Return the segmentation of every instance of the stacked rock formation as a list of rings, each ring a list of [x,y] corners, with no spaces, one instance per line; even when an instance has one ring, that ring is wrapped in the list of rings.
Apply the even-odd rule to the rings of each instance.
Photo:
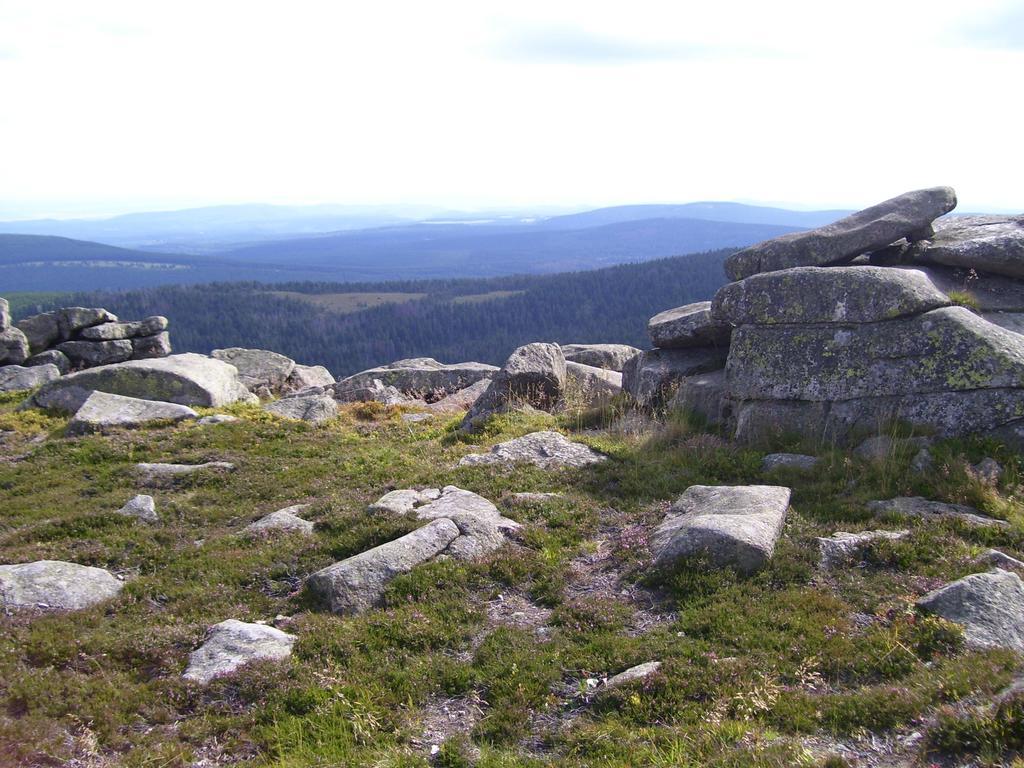
[[[738,439],[758,440],[788,433],[825,442],[847,442],[901,423],[929,433],[948,436],[988,432],[1020,441],[1024,435],[1024,336],[1008,329],[1021,326],[1016,311],[1024,306],[1024,249],[1024,217],[972,217],[939,219],[957,204],[953,189],[942,187],[906,193],[820,229],[790,234],[740,251],[726,260],[725,271],[733,281],[720,290],[709,305],[693,305],[657,315],[651,321],[651,337],[659,347],[680,340],[695,349],[696,330],[673,331],[671,324],[701,318],[702,338],[729,339],[716,372],[687,371],[683,362],[667,367],[662,350],[644,353],[627,365],[626,387],[638,401],[650,401],[653,383],[676,389],[675,403],[698,411],[711,420],[725,423]]]

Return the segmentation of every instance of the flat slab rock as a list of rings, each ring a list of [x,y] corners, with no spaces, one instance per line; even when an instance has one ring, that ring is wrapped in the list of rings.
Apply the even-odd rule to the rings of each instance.
[[[968,216],[943,219],[938,222],[933,236],[914,245],[910,250],[911,257],[917,260],[1019,278],[1024,278],[1024,216]]]
[[[920,609],[962,625],[969,645],[982,648],[1000,647],[1024,653],[1024,583],[1018,575],[998,568],[986,573],[972,574],[927,594],[916,603]]]
[[[311,394],[286,397],[263,406],[265,411],[286,418],[300,420],[315,423],[321,423],[336,417],[338,410],[337,402],[330,396],[323,394]]]
[[[471,560],[488,554],[502,547],[507,542],[507,535],[520,528],[519,523],[503,516],[494,504],[482,496],[453,486],[446,486],[436,499],[414,509],[417,519],[424,520],[449,519],[459,528],[460,536],[450,544],[445,553],[458,560]]]
[[[385,494],[376,502],[368,507],[368,511],[372,513],[383,513],[397,515],[408,514],[418,507],[429,503],[440,497],[442,490],[435,488],[428,488],[423,490],[407,489],[394,490]]]
[[[160,519],[156,510],[155,501],[152,496],[139,494],[135,496],[117,511],[117,514],[129,517],[133,517],[143,522],[151,524],[158,523]]]
[[[732,567],[739,571],[748,573],[758,570],[772,557],[775,545],[781,533],[790,501],[790,489],[784,487],[755,485],[751,486],[691,486],[674,503],[663,521],[655,530],[651,538],[651,546],[657,565],[668,565],[681,559],[704,556],[716,567]]]
[[[792,233],[757,244],[736,253],[725,260],[725,271],[731,280],[740,280],[754,274],[804,266],[822,266],[845,263],[862,254],[882,249],[902,238],[916,239],[919,232],[931,233],[931,222],[955,208],[957,200],[954,190],[948,187],[936,187],[908,192],[851,215],[826,226],[805,232]]]
[[[819,545],[821,556],[820,561],[822,567],[828,569],[849,561],[858,550],[874,541],[883,540],[899,540],[910,533],[906,530],[891,531],[877,530],[856,533],[842,532],[837,532],[828,537],[818,537],[817,541]]]
[[[664,311],[657,314],[648,321],[647,330],[654,347],[661,348],[681,348],[699,346],[727,346],[731,332],[731,326],[714,318],[712,314],[712,305],[710,301],[703,301]]]
[[[379,604],[390,581],[445,551],[460,535],[459,527],[451,520],[443,518],[435,520],[399,538],[334,564],[311,575],[306,582],[310,592],[324,602],[333,612],[343,614],[359,614]]]
[[[309,508],[310,504],[300,504],[287,507],[271,513],[248,525],[243,529],[242,533],[251,536],[269,535],[275,533],[298,533],[304,535],[312,535],[315,525],[312,521],[306,520],[300,517],[299,513]]]
[[[0,606],[17,609],[36,609],[52,611],[77,610],[87,608],[115,597],[124,588],[124,583],[106,570],[63,561],[44,560],[35,562],[0,566]]]
[[[220,473],[234,471],[235,465],[228,462],[215,461],[198,464],[154,463],[142,463],[136,464],[134,470],[140,485],[144,486],[161,487],[171,485],[199,473]]]
[[[1007,522],[983,515],[977,510],[968,506],[930,500],[922,497],[899,497],[888,500],[878,500],[869,502],[867,506],[870,511],[876,514],[895,514],[929,519],[944,518],[955,518],[972,525],[1006,527]]]
[[[213,626],[205,643],[190,654],[188,666],[183,675],[185,679],[205,684],[217,677],[229,674],[248,663],[260,660],[279,661],[290,657],[296,637],[270,626],[229,619]]]
[[[458,466],[469,466],[493,464],[513,465],[519,463],[529,463],[545,469],[568,467],[578,468],[605,461],[607,457],[587,446],[570,440],[560,433],[549,431],[540,431],[493,446],[488,453],[467,455],[461,458]]]
[[[119,428],[137,428],[152,422],[161,421],[179,422],[185,420],[198,418],[198,414],[190,407],[173,403],[153,401],[96,391],[89,396],[70,421],[67,428],[67,435],[81,435],[94,432],[103,432]]]

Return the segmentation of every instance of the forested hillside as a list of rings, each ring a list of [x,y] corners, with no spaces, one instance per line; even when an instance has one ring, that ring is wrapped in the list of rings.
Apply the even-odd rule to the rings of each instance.
[[[657,311],[710,297],[725,280],[721,264],[730,251],[721,250],[583,272],[484,279],[417,281],[367,284],[293,283],[270,286],[252,283],[157,287],[123,292],[94,292],[61,297],[56,303],[105,306],[126,319],[158,314],[169,317],[175,350],[206,352],[216,347],[243,346],[272,349],[308,364],[323,364],[339,376],[404,357],[430,356],[446,362],[470,360],[499,364],[518,345],[539,339],[564,343],[615,342],[647,347],[645,321]],[[340,315],[302,300],[277,296],[270,291],[322,294],[354,291],[427,294],[425,298]],[[454,301],[458,296],[477,296],[497,291],[518,291],[514,295],[483,301]]]

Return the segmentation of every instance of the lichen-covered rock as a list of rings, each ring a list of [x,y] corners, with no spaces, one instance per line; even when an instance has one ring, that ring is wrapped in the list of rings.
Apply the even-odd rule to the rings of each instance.
[[[263,410],[285,418],[301,420],[316,423],[321,423],[337,416],[338,407],[337,403],[331,396],[319,394],[289,396],[265,405]]]
[[[270,626],[229,619],[213,626],[204,644],[190,654],[188,666],[183,675],[185,679],[205,684],[217,677],[230,674],[246,663],[263,660],[279,661],[290,657],[296,637]]]
[[[521,346],[512,353],[503,366],[493,377],[489,387],[468,412],[462,424],[463,430],[472,431],[479,429],[490,416],[514,408],[526,406],[547,410],[551,410],[561,403],[565,388],[567,375],[565,360],[560,347],[556,344],[538,342]]]
[[[660,312],[648,321],[647,330],[654,347],[661,348],[679,348],[709,346],[728,346],[731,330],[730,326],[713,318],[710,301],[703,301]]]
[[[300,518],[299,513],[309,508],[310,504],[300,504],[287,507],[269,514],[250,524],[243,529],[242,533],[249,536],[257,536],[268,535],[276,532],[287,533],[296,533],[304,535],[311,535],[314,530],[315,524],[311,521]]]
[[[489,464],[500,464],[510,466],[520,463],[530,463],[545,469],[572,467],[577,468],[604,461],[607,457],[585,445],[571,441],[562,434],[551,431],[540,431],[493,446],[488,453],[465,455],[459,462],[459,466],[469,466]]]
[[[569,344],[560,345],[566,361],[621,372],[623,367],[628,360],[642,351],[638,348],[621,344]]]
[[[607,404],[622,392],[622,374],[615,371],[572,362],[566,362],[566,371],[567,379],[566,396],[569,401],[568,405],[577,405],[583,407],[595,407]]]
[[[38,353],[47,349],[55,343],[61,340],[60,324],[58,311],[51,311],[24,318],[16,323],[16,327],[24,333],[33,353]]]
[[[938,187],[905,193],[823,227],[808,231],[789,234],[744,249],[726,259],[725,270],[731,280],[740,280],[754,274],[804,266],[823,266],[848,262],[859,255],[881,249],[904,237],[914,239],[936,219],[956,207],[956,194],[950,187]]]
[[[473,362],[443,364],[432,358],[415,358],[396,361],[386,365],[366,370],[340,380],[335,387],[338,394],[370,387],[375,379],[386,386],[392,386],[404,396],[432,403],[483,380],[490,380],[499,370],[496,366]]]
[[[887,500],[870,501],[867,506],[870,512],[881,515],[893,514],[930,519],[955,518],[972,525],[1004,527],[1008,524],[1004,521],[982,515],[975,509],[969,506],[935,501],[919,497],[899,497]]]
[[[142,463],[136,464],[134,469],[139,485],[146,487],[167,487],[200,473],[214,474],[234,471],[234,464],[227,462],[216,461],[197,464],[150,463]]]
[[[969,575],[927,594],[916,603],[919,608],[963,626],[968,645],[980,648],[1004,648],[1024,653],[1024,583],[1016,574],[997,568],[989,572]]]
[[[790,489],[777,486],[691,486],[677,500],[651,537],[651,546],[657,565],[668,565],[683,558],[706,557],[711,565],[718,567],[731,567],[741,572],[748,573],[758,570],[771,558],[785,520],[790,498]]]
[[[22,331],[15,327],[10,327],[0,332],[0,364],[7,365],[20,365],[30,356],[30,349],[28,341]]]
[[[57,368],[61,375],[68,373],[71,369],[71,363],[67,356],[58,350],[53,349],[44,351],[33,355],[26,360],[24,365],[28,367],[43,366],[51,365]]]
[[[131,339],[132,349],[132,359],[139,360],[168,357],[172,351],[169,334],[165,331],[149,336],[144,336]]]
[[[459,528],[460,536],[449,545],[445,553],[458,560],[471,560],[488,554],[498,549],[507,542],[507,534],[521,528],[517,522],[501,515],[495,505],[481,496],[454,486],[446,486],[438,498],[414,509],[416,518],[426,520],[449,519]]]
[[[156,510],[155,501],[152,496],[139,494],[135,496],[117,511],[117,514],[129,517],[133,517],[139,520],[151,524],[159,523],[159,516]]]
[[[225,349],[216,349],[211,352],[211,357],[237,367],[239,380],[252,392],[264,387],[272,393],[280,392],[283,385],[295,367],[295,361],[283,355],[266,350],[241,348],[229,348]]]
[[[881,530],[876,530],[857,533],[837,532],[828,537],[821,537],[817,538],[821,554],[821,567],[827,569],[835,567],[851,560],[855,553],[874,541],[885,540],[894,541],[903,538],[910,533],[906,530],[889,531]]]
[[[29,367],[24,367],[17,365],[0,366],[0,392],[9,392],[33,389],[60,377],[60,370],[55,365],[45,365]]]
[[[154,335],[166,330],[168,326],[168,318],[161,316],[151,316],[139,321],[110,322],[82,329],[78,334],[80,339],[100,341],[122,340]]]
[[[1024,216],[968,216],[943,219],[936,223],[935,235],[910,247],[910,257],[919,261],[977,270],[1011,277],[1024,278]]]
[[[95,432],[105,432],[111,429],[122,428],[136,428],[155,421],[179,422],[184,420],[198,418],[198,414],[187,406],[171,403],[147,400],[94,391],[90,395],[74,415],[67,428],[67,435],[79,435]]]
[[[644,352],[629,360],[623,370],[623,390],[628,393],[641,405],[659,405],[668,402],[675,395],[684,379],[722,369],[725,365],[729,348],[724,347],[696,347],[680,349],[656,349]]]
[[[986,389],[1024,388],[1024,338],[995,326],[962,307],[947,307],[906,319],[854,325],[744,325],[734,331],[725,375],[732,397],[743,400],[786,400],[841,401],[862,397],[900,396]]]
[[[220,407],[238,401],[251,402],[254,398],[239,381],[237,371],[232,365],[199,354],[187,353],[168,357],[131,361],[89,369],[67,375],[44,386],[33,398],[34,404],[40,407],[76,411],[93,390],[143,399],[176,403],[189,406]]]
[[[378,605],[390,580],[443,553],[461,534],[456,524],[448,519],[437,519],[406,535],[349,558],[316,572],[309,577],[307,584],[311,592],[326,603],[334,613],[357,614]]]
[[[36,609],[54,611],[84,609],[113,598],[122,590],[124,584],[109,572],[103,569],[68,562],[44,560],[34,562],[0,566],[0,606],[16,609]]]
[[[73,367],[92,367],[122,362],[131,359],[133,352],[133,346],[131,340],[97,341],[72,340],[58,344],[57,349],[68,357]]]
[[[734,325],[753,325],[835,323],[869,323],[919,314],[950,305],[950,300],[921,271],[870,266],[853,266],[840,268],[803,267],[755,275],[723,287],[715,295],[711,312],[719,322]]]

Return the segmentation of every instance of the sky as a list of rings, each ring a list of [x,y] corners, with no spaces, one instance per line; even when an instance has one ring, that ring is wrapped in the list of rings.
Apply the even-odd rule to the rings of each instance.
[[[307,0],[0,0],[0,219],[101,214],[242,202],[426,204],[468,209],[729,200],[819,208],[859,208],[913,188],[945,184],[957,188],[961,210],[1024,211],[1021,77],[1024,72],[1024,0],[860,0],[850,4],[817,0],[625,2],[584,1],[356,2]]]

